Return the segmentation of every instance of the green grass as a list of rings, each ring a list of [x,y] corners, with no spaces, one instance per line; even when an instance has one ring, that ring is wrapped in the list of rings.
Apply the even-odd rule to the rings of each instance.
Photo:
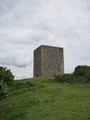
[[[90,84],[88,83],[82,84],[84,83],[75,83],[71,84],[67,83],[61,84],[62,83],[57,83],[52,79],[54,78],[44,78],[43,77],[39,78],[25,79],[23,80],[15,81],[15,84],[11,87],[12,91],[9,96],[1,101],[0,102],[0,120],[87,120],[90,116]]]

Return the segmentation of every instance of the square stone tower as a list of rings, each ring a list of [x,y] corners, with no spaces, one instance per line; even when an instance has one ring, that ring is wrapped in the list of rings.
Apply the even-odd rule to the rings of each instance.
[[[56,47],[50,46],[42,45],[35,50],[34,51],[34,77],[43,76],[50,76],[59,75],[63,75],[64,73],[64,57],[63,48]]]

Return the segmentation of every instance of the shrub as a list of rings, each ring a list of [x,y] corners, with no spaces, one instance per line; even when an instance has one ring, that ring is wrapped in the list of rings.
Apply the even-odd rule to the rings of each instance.
[[[0,100],[4,98],[8,95],[8,89],[7,84],[6,84],[2,82],[0,82]]]
[[[81,66],[80,65],[76,67],[74,71],[73,75],[78,76],[83,76],[83,77],[88,73],[90,73],[90,66],[85,66],[87,65]]]
[[[9,70],[11,69],[8,69],[5,67],[0,66],[0,100],[8,95],[7,92],[8,94],[8,86],[12,84],[14,80],[14,77],[11,71]]]
[[[0,66],[0,80],[4,82],[5,84],[9,85],[14,81],[14,77],[10,69],[8,69],[5,67]]]
[[[86,82],[90,82],[90,66],[80,66],[80,65],[76,67],[74,71],[74,73],[70,74],[65,74],[62,76],[55,76],[55,81],[58,82],[64,83],[65,82],[73,83],[78,82],[84,82],[82,83]]]
[[[65,82],[72,83],[76,83],[79,82],[77,83],[84,82],[85,82],[85,78],[80,76],[74,76],[71,74],[65,74],[62,76],[56,76],[55,79],[56,82],[65,83]]]
[[[89,81],[90,83],[90,71],[88,71],[85,75],[85,77],[88,83]]]
[[[69,74],[65,74],[62,76],[56,76],[55,79],[56,82],[62,82],[60,83],[68,82],[72,83],[75,82],[75,77],[73,75]]]
[[[80,65],[76,67],[73,74],[74,76],[78,76],[79,77],[80,76],[84,78],[86,82],[89,82],[90,80],[90,66],[85,66],[87,65],[81,66]]]

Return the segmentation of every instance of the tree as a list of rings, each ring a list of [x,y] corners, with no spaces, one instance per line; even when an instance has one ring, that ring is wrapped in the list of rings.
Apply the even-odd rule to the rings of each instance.
[[[76,67],[74,71],[73,75],[78,76],[84,77],[86,80],[86,81],[90,81],[90,66],[82,65],[80,67],[80,65]]]
[[[13,83],[14,79],[14,76],[10,70],[11,69],[8,69],[5,67],[0,66],[0,100],[5,97],[6,97],[8,93],[8,89],[9,85]]]
[[[90,73],[90,66],[84,65],[78,65],[75,69],[73,74],[77,76],[83,76],[83,77],[88,73]]]
[[[0,81],[3,81],[5,84],[10,85],[14,80],[14,76],[11,71],[12,70],[8,69],[5,67],[0,66]]]

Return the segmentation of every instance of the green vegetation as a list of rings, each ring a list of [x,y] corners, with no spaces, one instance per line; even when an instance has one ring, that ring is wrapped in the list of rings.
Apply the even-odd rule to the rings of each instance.
[[[72,74],[65,74],[61,76],[56,76],[55,79],[56,82],[65,83],[66,82],[67,83],[71,83],[69,84],[74,83],[85,83],[86,82],[87,84],[87,79],[81,76],[75,76]]]
[[[90,85],[89,83],[75,82],[77,83],[73,82],[72,84],[68,82],[60,83],[62,82],[57,83],[55,80],[55,78],[47,77],[39,77],[37,78],[27,79],[15,81],[14,82],[10,89],[11,90],[10,94],[7,98],[0,101],[0,120],[88,120],[88,119],[90,116]]]
[[[0,100],[7,96],[9,91],[9,89],[8,91],[10,84],[11,86],[14,80],[14,77],[11,71],[9,70],[11,69],[8,69],[5,67],[0,66]]]
[[[0,68],[0,116],[0,120],[89,120],[90,118],[90,67],[88,66],[77,66],[72,74],[64,74],[63,76],[47,77],[41,77],[28,79],[18,80],[14,81],[14,77],[11,71],[5,68],[1,67]],[[5,96],[9,95],[8,96],[8,97]],[[1,99],[4,98],[6,99]]]
[[[72,74],[65,74],[61,76],[55,76],[55,80],[56,82],[65,83],[65,82],[68,83],[86,83],[90,82],[90,66],[77,66]]]
[[[73,74],[75,76],[81,76],[85,78],[89,81],[90,81],[90,66],[83,65],[85,66],[81,65],[80,67],[80,65],[76,67]]]
[[[74,75],[80,76],[84,76],[87,72],[90,72],[90,66],[82,65],[80,65],[76,67],[74,71]]]
[[[14,82],[14,77],[10,69],[8,69],[5,67],[0,66],[0,83],[2,81],[8,85],[12,84],[13,80]]]

